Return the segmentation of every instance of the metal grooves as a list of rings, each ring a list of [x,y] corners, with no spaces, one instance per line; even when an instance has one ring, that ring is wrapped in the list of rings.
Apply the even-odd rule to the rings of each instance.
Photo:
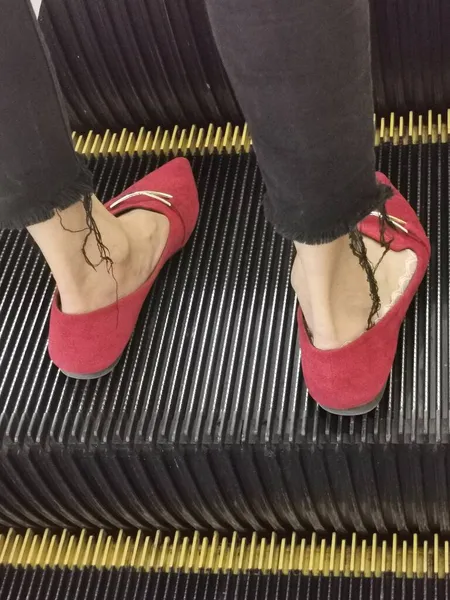
[[[155,2],[140,0],[115,3],[80,0],[46,0],[41,10],[40,21],[56,67],[64,93],[68,101],[73,126],[80,131],[91,127],[103,129],[109,127],[165,126],[215,123],[243,120],[214,44],[204,4],[195,0],[159,0]]]
[[[40,20],[69,108],[72,125],[77,130],[148,126],[203,125],[213,122],[221,126],[228,121],[242,123],[243,119],[216,49],[203,0],[125,0],[113,3],[102,0],[44,0]],[[446,110],[450,100],[450,80],[446,66],[450,58],[445,36],[450,22],[450,8],[446,0],[371,0],[374,92],[377,113],[387,116],[391,110],[406,115],[409,110],[424,111],[431,106],[436,110]]]
[[[374,535],[371,540],[357,540],[355,533],[349,540],[339,539],[334,533],[329,540],[293,536],[279,539],[273,534],[267,538],[259,538],[254,534],[247,538],[221,538],[217,532],[209,537],[182,537],[178,532],[172,537],[163,537],[159,532],[153,537],[146,536],[140,531],[128,536],[122,531],[111,537],[102,532],[89,537],[84,530],[78,537],[65,531],[58,535],[45,531],[42,536],[27,531],[22,537],[11,530],[0,538],[0,600],[47,600],[134,599],[225,599],[262,600],[268,598],[291,600],[308,599],[312,600],[364,598],[427,598],[439,600],[449,599],[449,543],[436,536],[429,542],[415,537],[402,543],[395,534],[391,539],[379,542]]]
[[[111,376],[87,383],[68,380],[51,365],[47,355],[47,314],[53,289],[44,263],[23,233],[1,232],[0,251],[0,523],[6,526],[39,528],[54,527],[250,530],[311,530],[332,532],[450,532],[448,485],[449,288],[449,146],[439,117],[438,128],[424,127],[421,119],[413,137],[393,136],[380,131],[378,163],[417,208],[432,240],[433,256],[429,274],[404,325],[391,381],[380,409],[361,419],[341,419],[324,414],[308,397],[303,384],[296,337],[295,300],[288,284],[292,249],[265,223],[260,206],[262,183],[246,132],[213,130],[141,135],[78,138],[77,148],[87,150],[101,199],[108,199],[166,159],[167,154],[181,147],[191,159],[203,203],[198,227],[187,249],[167,266],[153,289],[127,352]]]
[[[398,579],[389,575],[377,578],[319,576],[305,575],[295,572],[287,574],[262,574],[258,571],[239,574],[181,573],[141,572],[125,567],[117,570],[95,569],[84,569],[73,571],[67,569],[30,569],[0,568],[0,579],[4,580],[0,591],[0,600],[46,600],[50,598],[54,600],[168,600],[183,600],[187,597],[191,600],[234,600],[238,598],[244,600],[265,600],[269,598],[280,600],[351,600],[355,598],[380,598],[387,600],[399,600],[405,598],[425,598],[429,600],[449,600],[449,580],[439,580],[435,578],[415,579]]]

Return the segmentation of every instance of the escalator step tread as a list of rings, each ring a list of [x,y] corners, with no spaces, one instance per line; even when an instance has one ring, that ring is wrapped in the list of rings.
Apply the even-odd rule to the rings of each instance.
[[[0,589],[0,600],[28,600],[32,591],[34,600],[74,600],[144,600],[148,599],[157,600],[215,600],[219,598],[223,600],[265,600],[272,598],[279,600],[351,600],[355,598],[382,598],[386,600],[401,600],[405,598],[426,598],[430,600],[449,600],[449,579],[442,580],[435,577],[425,579],[384,577],[380,578],[316,576],[306,575],[295,572],[287,574],[265,574],[250,572],[240,574],[180,573],[141,572],[128,568],[112,570],[83,569],[79,570],[59,569],[11,569],[4,576],[4,590]]]
[[[427,598],[439,600],[449,599],[450,571],[448,541],[437,536],[431,541],[416,535],[402,540],[395,535],[380,542],[375,535],[371,540],[353,535],[347,539],[334,535],[327,539],[315,535],[304,537],[292,535],[282,539],[272,533],[262,539],[256,535],[222,537],[216,532],[205,537],[182,537],[178,531],[171,537],[161,535],[147,536],[142,531],[127,533],[120,531],[109,537],[102,531],[94,535],[72,535],[67,531],[52,535],[48,530],[42,535],[29,531],[22,535],[11,530],[0,541],[0,599],[35,600],[61,599],[96,600],[178,599],[187,598],[191,600],[236,599],[261,600],[271,598],[282,600],[342,600],[356,598],[381,598],[394,600],[406,598]]]
[[[190,158],[202,201],[198,227],[186,249],[166,266],[150,294],[132,340],[114,373],[97,381],[83,382],[67,379],[50,362],[47,353],[48,312],[54,288],[49,271],[25,232],[3,231],[0,235],[0,432],[3,450],[0,459],[0,524],[25,527],[134,527],[235,530],[253,529],[337,531],[450,531],[448,492],[449,374],[449,147],[448,143],[382,144],[377,149],[378,165],[412,202],[431,238],[433,249],[431,268],[403,327],[392,376],[380,408],[363,418],[337,418],[324,413],[309,397],[303,381],[297,339],[295,299],[288,280],[294,250],[265,222],[261,207],[263,184],[253,151],[193,153]],[[171,157],[146,151],[140,155],[116,154],[89,158],[100,199],[107,200]]]

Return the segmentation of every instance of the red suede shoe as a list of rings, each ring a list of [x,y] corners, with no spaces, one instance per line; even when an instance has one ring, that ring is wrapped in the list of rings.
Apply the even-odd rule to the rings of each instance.
[[[430,244],[415,212],[399,192],[382,173],[377,173],[378,182],[391,186],[394,195],[386,202],[386,211],[389,218],[389,226],[386,233],[387,239],[392,239],[390,248],[394,251],[411,250],[417,255],[417,264],[415,272],[402,296],[381,320],[357,339],[342,348],[326,351],[315,348],[309,338],[301,311],[298,312],[298,318],[303,374],[311,395],[319,405],[329,412],[340,415],[355,416],[369,412],[378,405],[382,398],[395,356],[400,328],[410,305],[426,272],[430,257]],[[380,225],[378,216],[371,214],[360,223],[359,230],[368,237],[380,242]]]
[[[156,212],[164,215],[169,219],[170,227],[167,243],[154,271],[147,281],[134,292],[115,303],[90,313],[77,315],[65,314],[60,310],[58,293],[54,298],[51,311],[49,341],[49,353],[52,360],[67,376],[80,379],[92,379],[100,377],[110,372],[118,362],[133,332],[142,306],[157,276],[166,262],[185,245],[194,229],[197,220],[199,208],[197,190],[189,162],[183,158],[177,158],[143,178],[105,206],[116,215],[138,208]]]

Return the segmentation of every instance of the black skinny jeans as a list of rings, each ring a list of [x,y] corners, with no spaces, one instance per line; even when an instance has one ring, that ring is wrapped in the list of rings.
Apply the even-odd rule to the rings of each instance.
[[[383,203],[387,191],[378,187],[375,180],[373,142],[373,115],[368,0],[206,0],[214,33],[224,62],[250,127],[259,162],[268,190],[265,205],[267,217],[281,234],[298,242],[315,243],[330,241],[351,231],[364,216]],[[0,0],[0,228],[22,228],[50,218],[56,209],[63,209],[92,193],[91,176],[73,151],[65,110],[50,57],[43,41],[29,0]]]

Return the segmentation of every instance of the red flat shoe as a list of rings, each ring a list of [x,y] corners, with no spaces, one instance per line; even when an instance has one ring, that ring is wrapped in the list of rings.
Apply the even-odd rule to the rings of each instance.
[[[90,313],[75,315],[61,312],[57,292],[54,297],[51,311],[49,341],[49,353],[52,360],[64,374],[77,379],[94,379],[110,373],[118,362],[131,337],[143,304],[156,278],[167,261],[185,245],[194,229],[199,213],[198,196],[195,181],[188,161],[183,158],[176,158],[140,180],[117,197],[107,203],[106,207],[116,216],[134,209],[143,209],[163,214],[169,219],[170,227],[168,239],[157,266],[147,281],[134,292],[115,303]]]
[[[426,273],[431,253],[430,244],[415,212],[398,190],[394,188],[387,177],[378,172],[377,177],[379,182],[392,187],[393,195],[386,203],[386,211],[389,223],[386,234],[388,240],[392,239],[390,249],[394,251],[412,250],[416,254],[417,264],[416,269],[404,293],[386,314],[370,329],[354,341],[338,349],[324,351],[314,347],[307,332],[301,310],[298,313],[298,319],[302,366],[305,381],[311,395],[319,405],[329,412],[340,415],[354,416],[368,413],[377,406],[382,398],[395,356],[400,328],[410,305]],[[380,224],[378,215],[371,214],[360,223],[359,230],[364,235],[380,243]]]

